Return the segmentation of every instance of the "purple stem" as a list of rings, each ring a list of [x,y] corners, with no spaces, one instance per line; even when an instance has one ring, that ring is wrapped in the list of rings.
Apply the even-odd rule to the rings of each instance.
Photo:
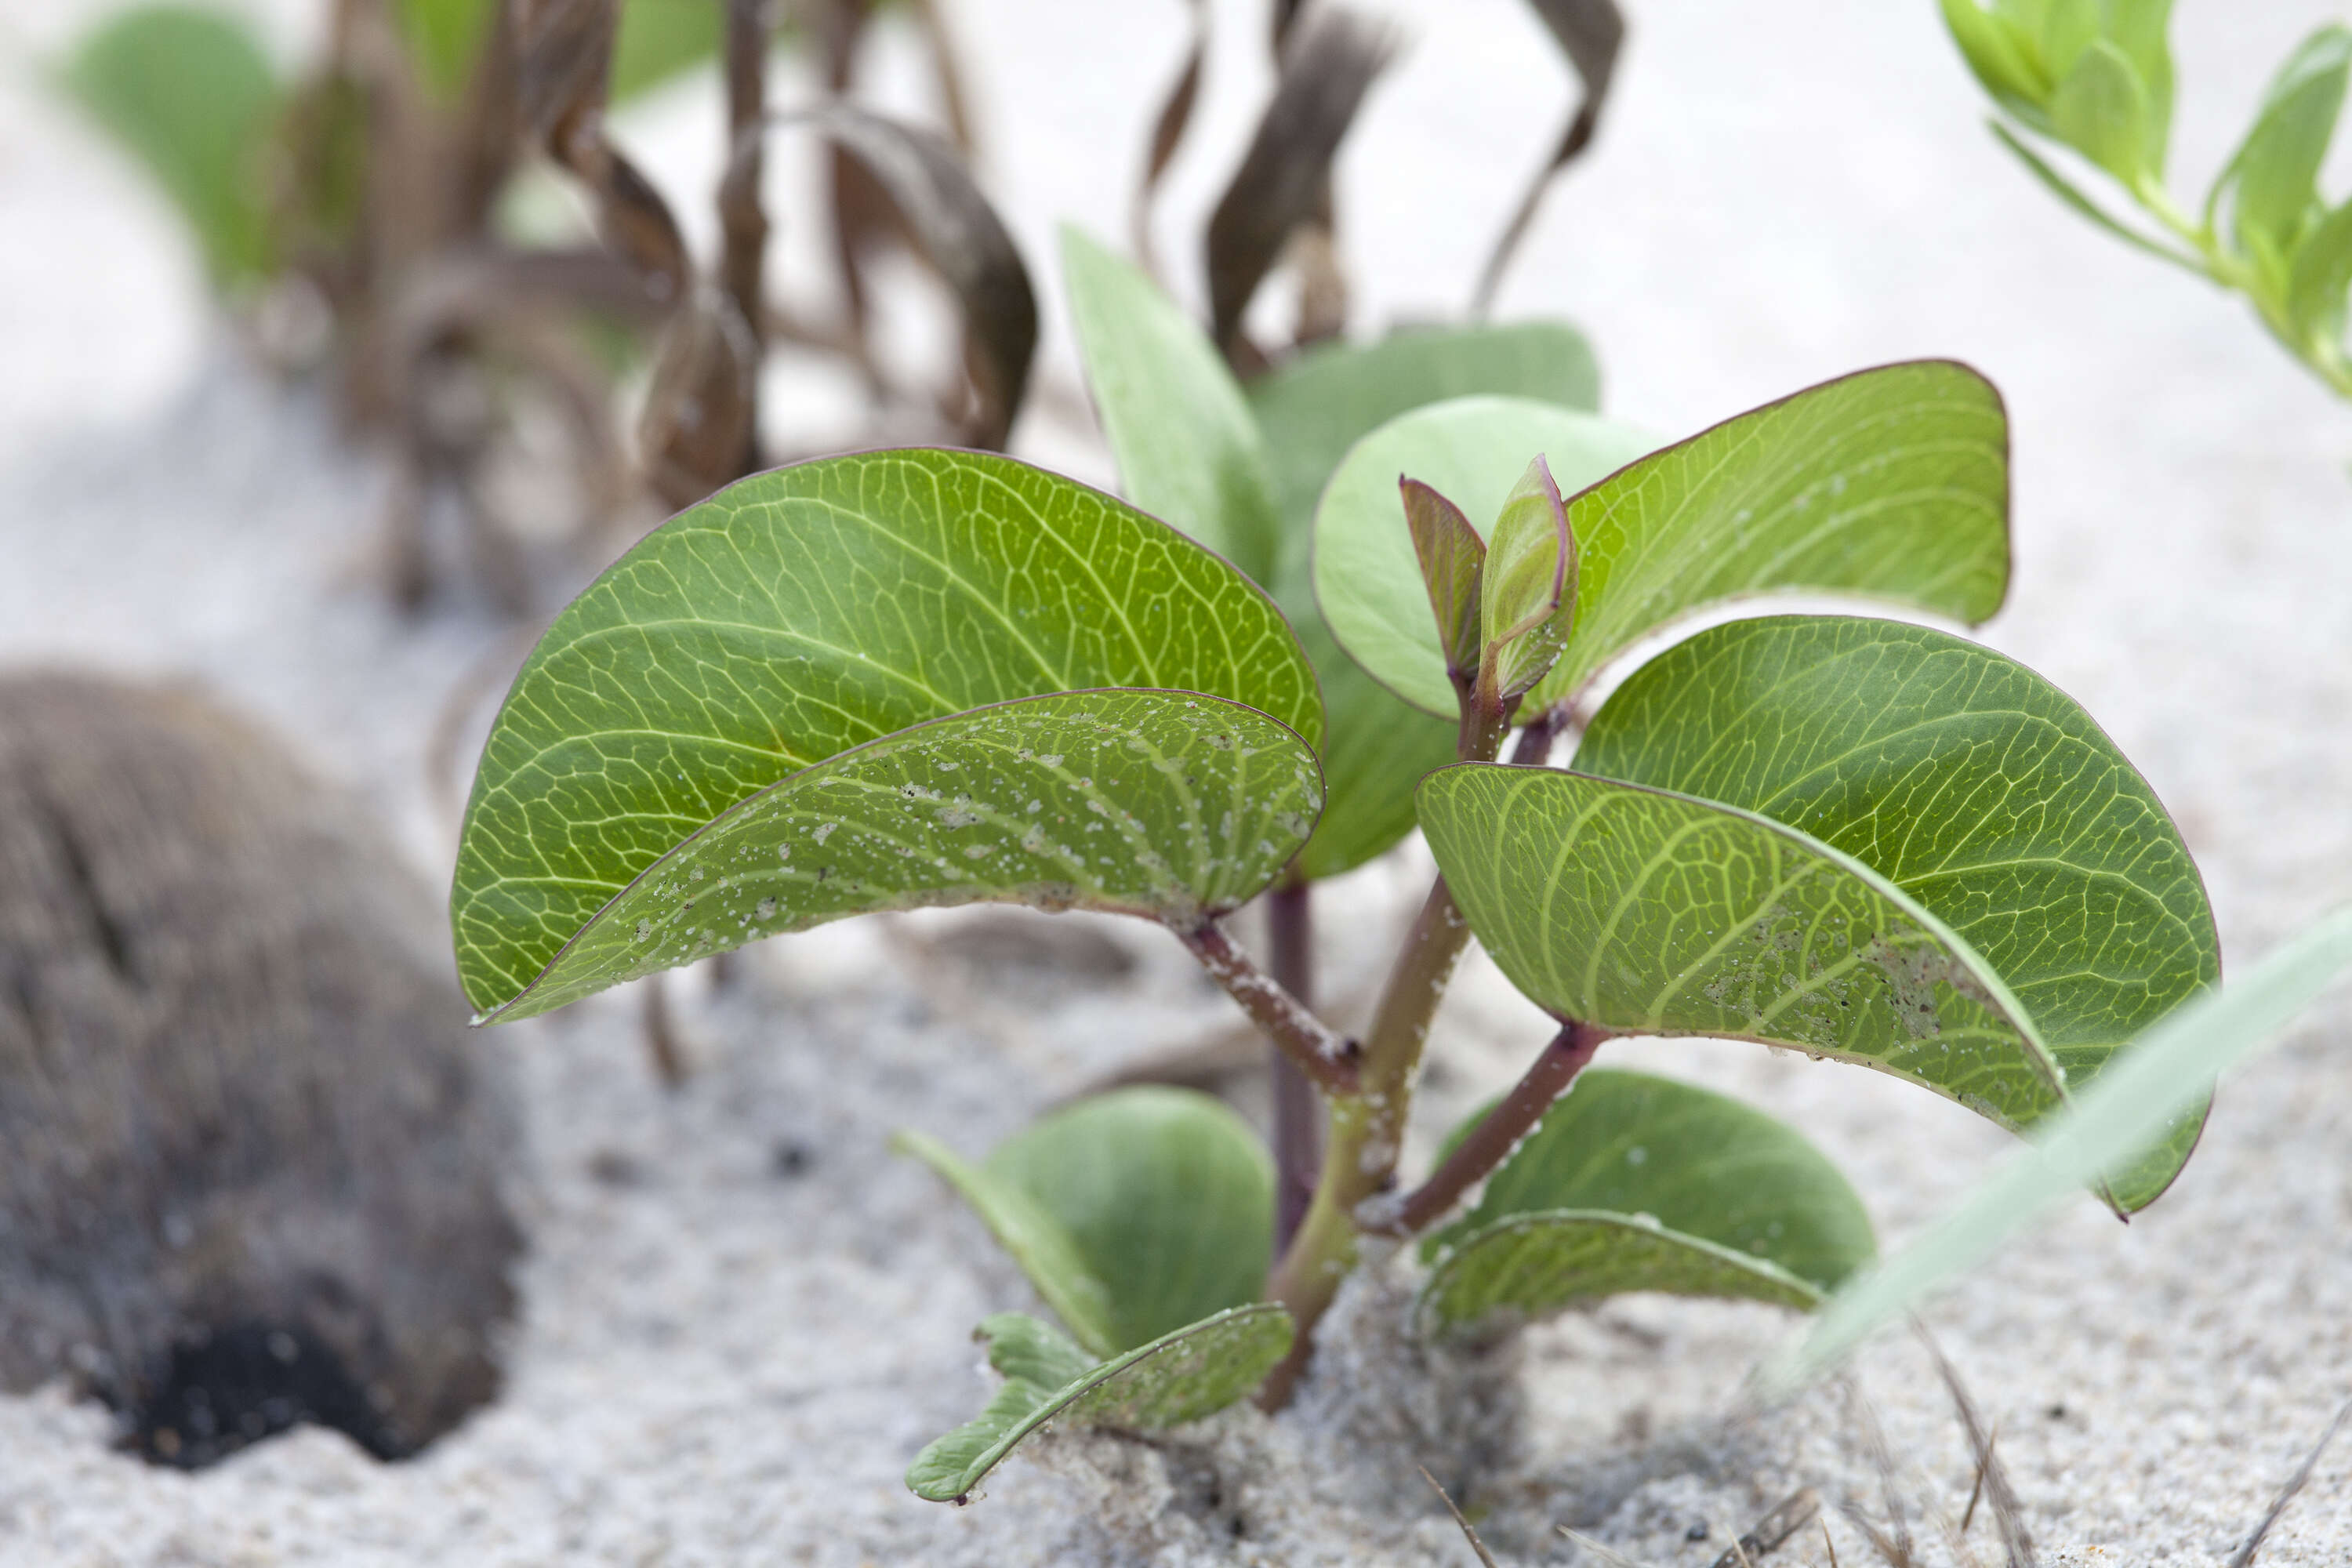
[[[1612,1031],[1572,1020],[1563,1026],[1502,1101],[1479,1122],[1423,1185],[1406,1196],[1379,1229],[1386,1234],[1401,1236],[1417,1234],[1450,1212],[1471,1187],[1493,1172],[1558,1100]]]
[[[1305,1073],[1277,1043],[1270,1044],[1273,1137],[1276,1173],[1275,1255],[1278,1258],[1297,1230],[1312,1200],[1320,1162],[1324,1113],[1320,1096]],[[1305,1007],[1314,1006],[1312,883],[1296,879],[1276,886],[1267,896],[1270,976]]]

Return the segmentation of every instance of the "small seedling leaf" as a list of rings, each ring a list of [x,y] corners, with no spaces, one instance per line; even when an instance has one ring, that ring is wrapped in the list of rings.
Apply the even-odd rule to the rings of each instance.
[[[1147,1085],[1108,1092],[1048,1116],[1000,1144],[978,1169],[961,1163],[930,1140],[902,1133],[902,1147],[935,1166],[971,1202],[1085,1349],[1099,1357],[1125,1352],[1202,1317],[1257,1299],[1265,1285],[1272,1243],[1273,1173],[1261,1139],[1233,1112],[1212,1097],[1181,1089]]]
[[[1851,616],[1774,616],[1710,627],[1635,671],[1597,715],[1575,756],[1579,771],[1723,803],[1795,827],[1866,864],[1939,918],[1990,965],[2025,1009],[2074,1091],[2095,1079],[2117,1049],[2219,977],[2219,942],[2200,878],[2177,829],[2149,786],[2080,706],[2034,672],[1984,647],[1931,628]],[[2116,1201],[2134,1210],[2160,1194],[2193,1148],[2202,1115],[2191,1115],[2137,1169],[2114,1174]]]
[[[1575,1301],[1633,1289],[1744,1297],[1806,1309],[1875,1255],[1873,1232],[1861,1203],[1835,1167],[1795,1131],[1738,1100],[1674,1080],[1619,1069],[1588,1068],[1492,1177],[1472,1212],[1423,1242],[1423,1256],[1436,1265],[1418,1307],[1424,1333],[1471,1331],[1502,1314],[1534,1321]]]
[[[2208,1086],[2234,1064],[2256,1053],[2352,964],[2352,906],[2335,910],[2219,990],[2209,991],[2149,1029],[2074,1106],[2036,1131],[2033,1148],[2018,1151],[1923,1237],[1843,1287],[1807,1332],[1765,1365],[1759,1382],[1767,1395],[1787,1393],[1832,1366],[1874,1331],[1915,1310],[1931,1293],[1979,1264],[2097,1175],[2133,1156],[2202,1100]]]
[[[1318,742],[1323,720],[1311,668],[1274,605],[1234,570],[1161,523],[1079,484],[994,455],[909,448],[818,459],[743,480],[657,528],[557,616],[519,675],[487,742],[461,839],[451,907],[462,981],[476,1006],[489,1012],[513,1000],[597,912],[683,841],[760,791],[819,762],[917,725],[1022,697],[1108,687],[1170,689],[1244,702]],[[1137,779],[1160,791],[1178,783],[1130,752]],[[1212,885],[1240,891],[1247,876],[1221,863]],[[1126,836],[1079,803],[1108,844]],[[1255,858],[1256,836],[1234,840]]]
[[[1058,1387],[1043,1380],[1085,1363],[1081,1353],[1045,1324],[1016,1314],[1001,1314],[984,1321],[977,1336],[991,1342],[991,1363],[1008,1379],[980,1417],[927,1446],[907,1473],[908,1487],[928,1501],[961,1501],[1023,1440],[1050,1423],[1150,1431],[1177,1426],[1214,1414],[1250,1394],[1290,1349],[1294,1330],[1288,1311],[1275,1303],[1257,1303],[1231,1309],[1170,1332],[1144,1346],[1081,1371]]]
[[[226,288],[261,276],[271,267],[263,153],[284,96],[257,42],[242,25],[210,9],[157,5],[116,15],[80,43],[64,71],[64,82],[77,100],[154,178],[193,230],[215,287]]]
[[[2028,1124],[2063,1099],[2063,1079],[2023,1007],[1965,942],[1885,877],[1805,833],[1738,809],[1643,786],[1552,770],[1470,763],[1434,772],[1418,789],[1421,824],[1462,912],[1507,977],[1545,1010],[1622,1033],[1748,1038],[1872,1066],[1937,1090],[2011,1129]]]
[[[650,866],[582,926],[530,985],[496,1012],[501,1021],[546,1012],[599,990],[758,940],[874,910],[994,901],[1125,913],[1186,928],[1236,908],[1272,882],[1311,832],[1322,798],[1314,752],[1290,729],[1250,708],[1196,693],[1118,689],[1059,693],[1010,701],[914,726],[811,765],[725,810]]]

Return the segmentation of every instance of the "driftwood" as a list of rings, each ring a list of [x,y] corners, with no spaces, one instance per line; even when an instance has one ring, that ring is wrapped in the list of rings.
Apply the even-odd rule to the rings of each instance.
[[[191,1468],[303,1419],[338,1426],[382,1458],[414,1453],[497,1392],[494,1336],[513,1306],[509,1274],[521,1240],[500,1191],[513,1131],[493,1058],[467,1030],[435,900],[357,805],[310,781],[270,739],[190,692],[58,675],[0,678],[0,1387],[22,1391],[62,1375],[118,1411],[126,1447]]]

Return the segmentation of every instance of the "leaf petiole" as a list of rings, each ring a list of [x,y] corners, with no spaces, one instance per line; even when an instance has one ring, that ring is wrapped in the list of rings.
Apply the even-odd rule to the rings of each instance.
[[[1401,1200],[1371,1199],[1358,1218],[1366,1232],[1401,1237],[1419,1233],[1451,1211],[1472,1187],[1494,1171],[1532,1130],[1614,1032],[1573,1020],[1567,1022],[1509,1092],[1448,1155],[1423,1185]]]

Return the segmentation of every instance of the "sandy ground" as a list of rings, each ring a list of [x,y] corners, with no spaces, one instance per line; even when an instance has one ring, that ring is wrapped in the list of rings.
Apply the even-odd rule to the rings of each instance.
[[[52,1394],[0,1402],[0,1564],[1468,1563],[1409,1467],[1421,1459],[1468,1495],[1506,1561],[1576,1562],[1563,1521],[1660,1568],[1696,1567],[1796,1486],[1909,1517],[1923,1563],[2000,1560],[1984,1518],[1951,1546],[1973,1470],[1948,1403],[1914,1343],[1895,1336],[1864,1355],[1855,1384],[1762,1415],[1736,1409],[1742,1373],[1789,1325],[1767,1310],[1637,1299],[1528,1336],[1518,1367],[1381,1360],[1398,1286],[1373,1279],[1349,1302],[1326,1373],[1283,1423],[1240,1412],[1166,1449],[1079,1442],[1005,1471],[964,1511],[916,1503],[898,1479],[915,1448],[984,1397],[967,1330],[1026,1290],[929,1176],[884,1152],[894,1125],[920,1125],[972,1150],[1124,1063],[1227,1026],[1225,1005],[1149,929],[1108,928],[1139,963],[1123,979],[940,958],[954,920],[839,928],[769,946],[730,994],[681,996],[698,1077],[675,1098],[651,1088],[626,996],[480,1039],[520,1068],[532,1120],[526,1204],[534,1240],[505,1399],[415,1463],[380,1468],[336,1435],[299,1432],[195,1478],[152,1470],[106,1451],[104,1416]],[[1855,366],[1927,353],[1969,358],[2004,387],[2015,423],[2017,592],[1987,636],[2079,696],[2155,782],[2201,860],[2233,964],[2352,891],[2352,420],[2271,347],[2241,307],[2092,235],[2006,163],[1926,0],[1769,6],[1643,4],[1604,143],[1555,196],[1505,296],[1505,313],[1568,313],[1595,336],[1613,411],[1673,434]],[[452,840],[424,761],[444,697],[504,634],[460,593],[403,622],[365,587],[366,543],[383,475],[305,396],[261,384],[214,345],[191,266],[153,199],[43,93],[35,61],[91,9],[6,0],[0,36],[0,656],[199,675],[289,732],[316,763],[383,808],[436,879]],[[2352,1074],[2341,995],[2226,1091],[2203,1148],[2173,1194],[2126,1229],[2085,1203],[1936,1305],[1927,1319],[1993,1424],[2045,1563],[2221,1563],[2352,1388]],[[1411,47],[1349,151],[1339,198],[1366,323],[1457,309],[1486,242],[1566,102],[1557,66],[1517,5],[1400,4]],[[1181,37],[1174,4],[968,0],[953,8],[981,77],[990,175],[1041,272],[1060,217],[1117,236],[1143,125]],[[1890,1242],[1916,1231],[2002,1151],[2001,1136],[1937,1100],[1870,1076],[1714,1044],[1629,1043],[1613,1058],[1704,1079],[1799,1120],[1852,1174]],[[2178,164],[2199,181],[2218,163],[2268,68],[2327,6],[2187,0]],[[1219,5],[1207,129],[1176,172],[1160,232],[1176,247],[1213,196],[1265,79],[1257,8]],[[1434,1125],[1512,1073],[1544,1034],[1535,1013],[1477,964],[1450,1004],[1429,1099]],[[1424,871],[1410,849],[1326,903],[1326,951],[1339,991],[1369,976]],[[2273,1565],[2352,1561],[2352,1439],[2329,1453],[2263,1552]],[[690,86],[635,112],[624,129],[669,189],[708,189],[710,94]],[[1033,421],[1027,452],[1100,478],[1084,437]],[[1057,302],[1049,300],[1048,375],[1076,377]],[[1895,1458],[1890,1483],[1868,1458],[1868,1408]],[[1860,1533],[1834,1519],[1839,1562],[1871,1561]],[[309,8],[274,0],[289,48]],[[1828,1563],[1817,1534],[1772,1561]]]

